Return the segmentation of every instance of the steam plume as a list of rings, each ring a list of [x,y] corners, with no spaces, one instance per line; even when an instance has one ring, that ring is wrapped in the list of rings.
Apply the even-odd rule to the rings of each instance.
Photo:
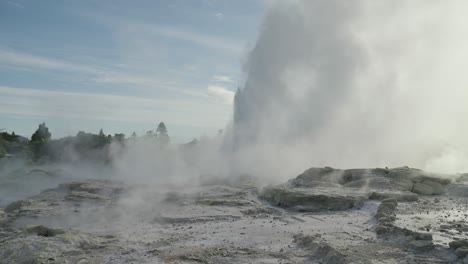
[[[438,171],[455,172],[468,170],[468,103],[468,76],[465,72],[468,67],[468,29],[464,15],[468,10],[468,2],[459,0],[441,1],[379,1],[303,0],[299,1],[279,1],[271,7],[265,19],[256,44],[250,54],[245,68],[246,76],[245,87],[236,94],[233,130],[233,144],[240,153],[236,161],[263,174],[291,174],[309,166],[365,167],[406,165]]]

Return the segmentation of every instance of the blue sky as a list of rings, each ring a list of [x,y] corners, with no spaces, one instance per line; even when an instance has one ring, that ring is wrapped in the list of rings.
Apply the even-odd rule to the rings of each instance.
[[[46,0],[42,1],[10,0],[0,0],[0,127],[29,137],[41,122],[45,121],[55,138],[75,134],[80,130],[97,133],[101,127],[107,133],[123,132],[128,135],[134,131],[140,135],[149,130],[155,130],[160,120],[165,122],[173,139],[182,142],[204,134],[213,135],[230,121],[232,113],[232,97],[237,87],[242,85],[242,66],[249,50],[252,46],[267,5],[265,0],[170,0],[134,1],[87,0],[73,1]]]

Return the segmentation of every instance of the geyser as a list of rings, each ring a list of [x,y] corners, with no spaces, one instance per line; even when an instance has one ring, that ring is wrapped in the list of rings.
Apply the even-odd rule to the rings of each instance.
[[[388,167],[407,165],[435,171],[456,172],[468,170],[468,141],[466,137],[468,129],[468,88],[468,75],[464,72],[468,65],[468,29],[465,16],[468,6],[467,1],[377,1],[303,0],[299,1],[279,1],[271,6],[262,26],[256,43],[248,58],[245,68],[246,79],[245,86],[236,93],[233,129],[233,143],[239,154],[237,161],[258,173],[289,175],[312,165],[346,167]]]

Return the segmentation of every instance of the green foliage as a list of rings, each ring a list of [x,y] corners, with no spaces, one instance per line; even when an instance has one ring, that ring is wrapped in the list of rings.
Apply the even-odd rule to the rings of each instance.
[[[146,133],[146,137],[154,137],[155,135],[153,130],[148,131]]]
[[[165,124],[163,123],[165,122],[160,122],[158,126],[156,131],[160,137],[161,136],[168,135],[168,132]]]
[[[31,142],[44,142],[49,140],[51,136],[51,134],[46,126],[45,122],[43,122],[43,123],[39,125],[39,127],[32,136],[31,138]]]
[[[76,135],[52,140],[50,130],[43,121],[32,135],[30,141],[23,137],[18,136],[14,133],[0,132],[0,158],[7,156],[15,158],[17,157],[28,158],[35,162],[76,162],[86,160],[96,162],[110,163],[117,148],[111,148],[111,144],[119,144],[122,146],[135,143],[140,139],[149,139],[148,144],[152,141],[164,149],[169,145],[170,139],[167,128],[164,122],[160,122],[157,127],[156,131],[152,130],[147,132],[144,136],[138,138],[134,131],[129,138],[125,138],[124,134],[118,133],[113,136],[106,135],[101,128],[98,134],[87,133],[83,131],[79,131]],[[198,144],[198,140],[194,139],[191,143],[184,144],[184,147],[194,146]],[[218,135],[222,135],[222,130],[218,130]]]
[[[5,157],[7,154],[24,156],[28,155],[29,151],[29,147],[28,147],[27,143],[21,141],[19,136],[18,136],[13,132],[10,134],[6,132],[2,132],[1,134],[0,132],[0,158]]]
[[[47,156],[47,147],[46,143],[48,142],[51,137],[51,133],[50,133],[48,128],[45,123],[44,121],[41,125],[40,123],[38,128],[31,137],[30,146],[31,151],[33,155],[32,158],[36,161],[40,160],[42,157]]]
[[[114,137],[115,140],[119,142],[123,142],[125,139],[125,134],[121,133],[117,134],[115,134]]]
[[[11,142],[16,142],[18,141],[18,137],[13,131],[10,135],[8,132],[4,132],[0,133],[0,139],[1,137],[4,141]]]
[[[6,143],[1,139],[0,140],[0,158],[2,158],[7,154],[6,149],[4,144]]]
[[[164,122],[160,122],[158,126],[156,131],[157,133],[157,135],[161,142],[166,143],[168,143],[170,139],[168,133],[166,125],[165,126]]]

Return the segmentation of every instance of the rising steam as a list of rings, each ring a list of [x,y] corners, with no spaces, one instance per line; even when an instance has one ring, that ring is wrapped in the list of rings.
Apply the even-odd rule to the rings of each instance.
[[[468,73],[468,30],[465,15],[468,10],[468,3],[462,0],[438,1],[379,1],[304,0],[300,1],[279,1],[271,7],[265,19],[256,44],[250,54],[245,68],[246,76],[245,87],[236,93],[233,129],[233,144],[238,154],[236,164],[261,174],[290,176],[310,166],[365,167],[408,165],[435,171],[456,172],[468,170]]]
[[[124,144],[113,144],[110,148],[111,168],[79,161],[72,164],[56,164],[47,169],[58,173],[40,173],[42,178],[23,171],[28,166],[21,162],[1,164],[0,206],[37,192],[36,188],[54,187],[57,183],[92,178],[120,180],[126,183],[157,186],[162,189],[198,185],[201,176],[232,177],[246,173],[265,179],[264,183],[289,179],[312,166],[331,166],[343,168],[364,167],[393,167],[406,165],[438,172],[468,172],[468,73],[468,29],[467,25],[468,2],[463,0],[434,1],[430,0],[378,0],[285,0],[272,4],[266,16],[255,45],[249,54],[245,68],[245,85],[235,96],[233,123],[226,130],[224,144],[220,137],[200,141],[192,146],[173,145],[162,147],[153,140],[144,137]]]

